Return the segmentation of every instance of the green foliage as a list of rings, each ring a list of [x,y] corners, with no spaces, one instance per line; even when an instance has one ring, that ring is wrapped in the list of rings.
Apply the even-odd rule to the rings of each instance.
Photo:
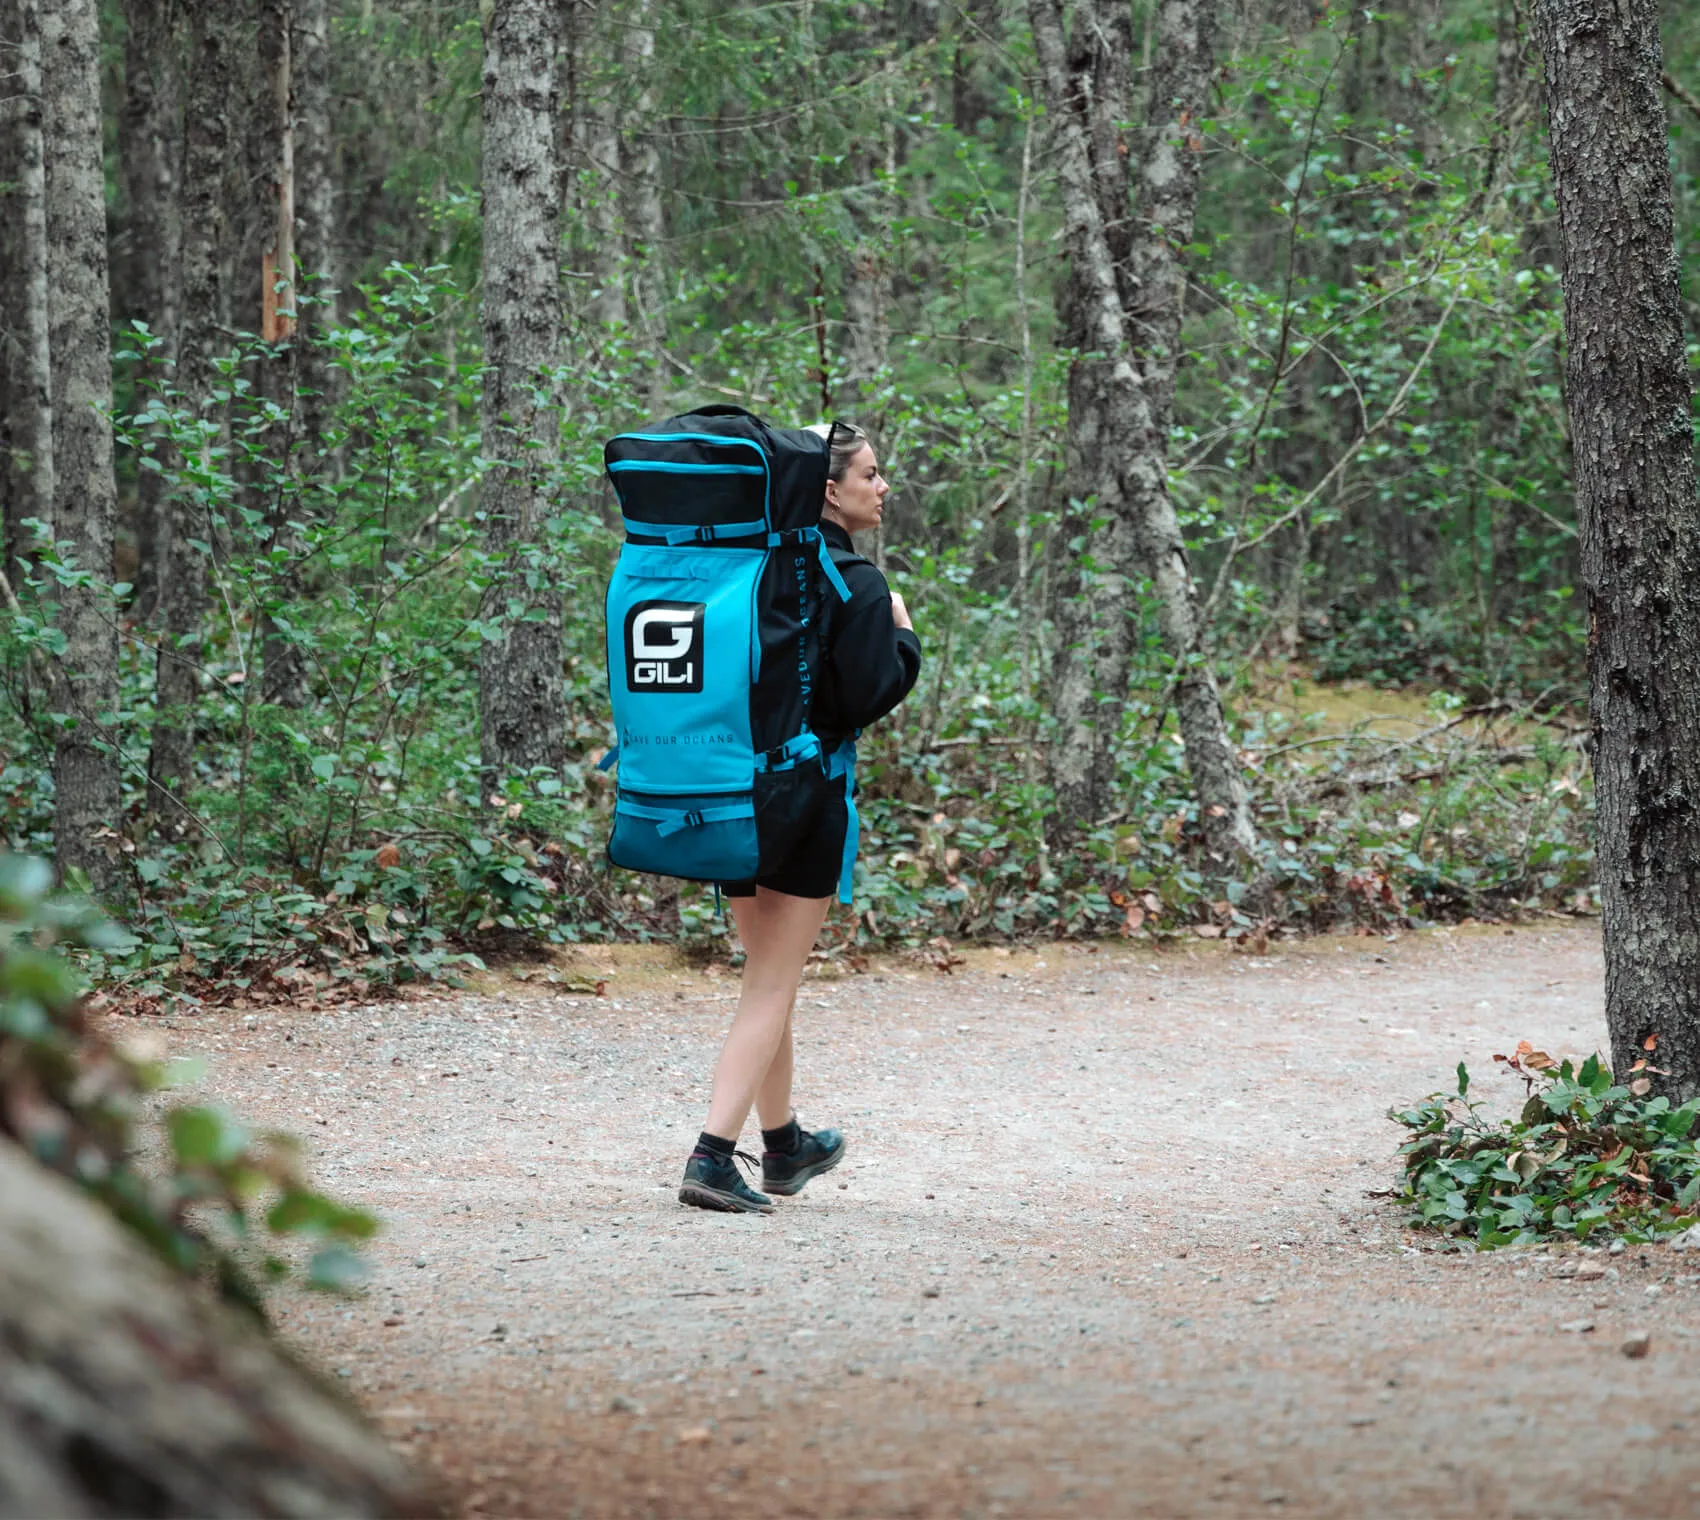
[[[125,992],[351,990],[457,974],[491,950],[627,935],[718,941],[726,929],[699,888],[610,873],[602,859],[610,792],[593,763],[609,739],[599,598],[617,546],[598,469],[600,440],[657,409],[725,398],[791,422],[841,412],[871,425],[893,483],[883,563],[915,613],[928,656],[922,687],[863,743],[863,863],[855,917],[834,911],[839,944],[985,935],[1199,934],[1250,940],[1286,928],[1363,927],[1591,904],[1590,788],[1569,722],[1582,686],[1552,207],[1535,112],[1495,108],[1496,11],[1473,0],[1440,19],[1332,7],[1287,30],[1236,28],[1199,134],[1205,180],[1192,247],[1170,472],[1267,849],[1233,881],[1206,857],[1167,697],[1172,678],[1142,586],[1126,597],[1136,654],[1101,818],[1062,857],[1047,853],[1050,672],[1059,656],[1056,611],[1075,565],[1101,547],[1064,512],[1068,351],[1059,338],[1060,212],[1021,8],[881,14],[830,0],[798,10],[671,0],[654,13],[666,45],[635,59],[619,7],[576,12],[563,70],[565,356],[551,385],[562,425],[554,514],[511,565],[484,548],[479,394],[478,26],[443,12],[349,14],[335,24],[344,262],[355,274],[322,341],[335,369],[324,437],[303,439],[290,351],[232,337],[216,398],[184,398],[139,358],[158,342],[137,323],[118,355],[119,445],[127,490],[144,470],[193,507],[212,598],[197,642],[196,771],[180,805],[146,784],[160,635],[122,604],[123,688],[111,731],[127,784],[117,833],[133,879],[132,942],[85,952],[91,972]],[[476,672],[511,575],[563,591],[568,764],[479,795]],[[55,651],[55,588],[82,569],[51,552],[11,577],[20,607],[0,628],[0,821],[14,850],[51,848],[53,716],[29,667]],[[1397,745],[1369,729],[1326,739],[1268,701],[1269,666],[1291,658],[1326,680],[1420,687],[1505,717],[1509,739],[1446,729]],[[662,148],[667,233],[662,250],[640,248],[624,223],[632,186],[586,137],[603,117]],[[847,379],[851,276],[873,267],[887,282],[886,337],[878,373]],[[299,658],[304,701],[267,691],[277,653]],[[1692,130],[1678,123],[1678,194],[1693,197]],[[664,312],[637,312],[638,271],[664,294]],[[603,282],[622,286],[628,320],[603,320]],[[1691,58],[1696,35],[1681,24],[1670,57]]]
[[[1525,1078],[1529,1094],[1516,1120],[1485,1118],[1486,1102],[1470,1099],[1468,1071],[1459,1063],[1455,1094],[1434,1093],[1414,1108],[1390,1111],[1388,1116],[1412,1134],[1400,1148],[1406,1176],[1399,1198],[1416,1226],[1474,1239],[1480,1249],[1525,1244],[1552,1237],[1582,1241],[1603,1236],[1646,1241],[1693,1224],[1700,1199],[1700,1098],[1676,1107],[1665,1096],[1650,1096],[1651,1079],[1638,1075],[1620,1085],[1597,1054],[1576,1066],[1568,1059],[1558,1064],[1524,1042],[1513,1057],[1495,1056]]]
[[[353,1246],[373,1235],[375,1218],[320,1194],[307,1180],[297,1142],[283,1134],[256,1135],[219,1106],[175,1106],[164,1109],[162,1143],[153,1135],[154,1095],[171,1084],[172,1072],[139,1047],[111,1044],[90,1026],[79,977],[64,952],[78,944],[110,955],[124,951],[128,936],[83,901],[50,895],[51,868],[38,858],[0,852],[0,1133],[90,1193],[173,1268],[215,1284],[224,1296],[261,1314],[266,1288],[298,1272],[285,1248],[297,1240],[311,1248],[299,1275],[312,1287],[344,1289],[356,1284],[363,1270]]]

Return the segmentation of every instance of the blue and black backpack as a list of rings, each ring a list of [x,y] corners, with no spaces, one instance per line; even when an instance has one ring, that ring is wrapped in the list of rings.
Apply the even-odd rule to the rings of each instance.
[[[614,438],[604,447],[606,467],[622,509],[626,536],[606,598],[608,676],[618,742],[603,766],[618,762],[618,786],[608,859],[624,868],[704,882],[745,881],[773,870],[794,846],[831,789],[842,789],[850,815],[840,883],[840,899],[848,903],[857,842],[853,737],[826,753],[810,722],[829,608],[850,595],[819,526],[829,461],[829,440],[810,430],[777,429],[740,408],[717,404]]]

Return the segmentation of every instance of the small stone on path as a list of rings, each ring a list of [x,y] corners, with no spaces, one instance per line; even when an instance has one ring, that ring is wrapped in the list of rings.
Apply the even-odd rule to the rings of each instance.
[[[1630,1335],[1623,1342],[1620,1348],[1624,1356],[1633,1359],[1642,1359],[1648,1355],[1651,1343],[1650,1333],[1639,1332]]]
[[[1584,1319],[1579,1319],[1560,1324],[1558,1328],[1561,1332],[1578,1333],[1592,1332],[1596,1326],[1592,1320]]]

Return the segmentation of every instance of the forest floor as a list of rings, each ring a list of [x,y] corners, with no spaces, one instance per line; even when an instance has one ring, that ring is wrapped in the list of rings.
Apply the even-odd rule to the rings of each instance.
[[[327,1190],[384,1215],[369,1297],[286,1299],[285,1336],[351,1390],[387,1434],[444,1483],[454,1513],[559,1517],[996,1516],[1647,1516],[1691,1513],[1700,1501],[1700,1260],[1673,1251],[1441,1253],[1418,1249],[1387,1201],[1400,1133],[1385,1110],[1451,1084],[1458,1060],[1508,1109],[1523,1093],[1490,1059],[1525,1037],[1557,1055],[1604,1044],[1597,927],[1557,922],[1279,945],[1257,958],[1218,946],[974,951],[950,973],[901,958],[803,988],[798,1011],[801,1117],[848,1131],[847,1162],[770,1216],[719,1216],[682,1209],[674,1193],[736,992],[735,973],[665,965],[656,951],[586,952],[580,965],[610,979],[603,998],[512,980],[358,1008],[175,1016],[171,1044],[212,1059],[203,1088],[245,1116],[308,1134]],[[1645,1329],[1652,1353],[1631,1361],[1621,1343]]]

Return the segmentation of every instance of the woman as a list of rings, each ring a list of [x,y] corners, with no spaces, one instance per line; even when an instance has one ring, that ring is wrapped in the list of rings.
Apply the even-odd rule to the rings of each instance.
[[[707,1121],[686,1167],[679,1197],[687,1205],[724,1211],[772,1212],[769,1194],[794,1195],[812,1178],[839,1164],[847,1143],[837,1130],[803,1131],[791,1106],[793,1067],[792,1015],[802,972],[839,880],[849,819],[847,799],[829,794],[812,828],[802,834],[789,858],[759,880],[724,884],[746,957],[738,1011],[717,1063]],[[922,655],[906,607],[875,566],[853,554],[852,534],[877,528],[889,490],[868,437],[860,428],[839,423],[816,429],[829,437],[830,455],[821,526],[852,596],[830,615],[813,725],[826,752],[894,709],[914,686]],[[735,1166],[736,1143],[753,1105],[763,1130],[762,1193],[747,1185]]]

